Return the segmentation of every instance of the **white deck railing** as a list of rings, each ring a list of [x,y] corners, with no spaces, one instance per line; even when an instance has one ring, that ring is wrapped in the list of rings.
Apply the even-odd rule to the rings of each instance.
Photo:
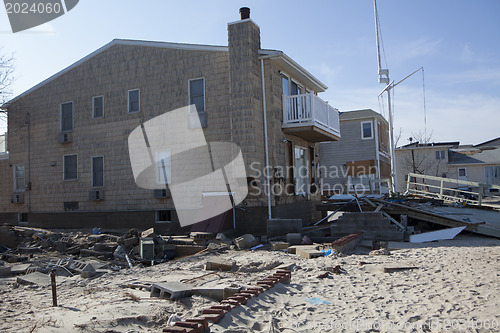
[[[7,155],[7,143],[6,138],[7,140],[7,134],[4,134],[0,135],[0,157]]]
[[[337,136],[340,136],[339,111],[331,106],[320,98],[313,94],[300,94],[302,95],[283,96],[283,127],[317,126]]]

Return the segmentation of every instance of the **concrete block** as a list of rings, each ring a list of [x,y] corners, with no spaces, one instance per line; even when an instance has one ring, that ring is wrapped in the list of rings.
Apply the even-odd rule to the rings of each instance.
[[[151,289],[150,297],[157,297],[162,298],[177,299],[190,296],[191,294],[191,288],[189,285],[179,282],[167,282],[165,283],[156,283],[152,284]]]
[[[271,249],[274,250],[287,250],[290,245],[290,243],[286,242],[275,242],[271,243]]]
[[[318,250],[318,246],[314,245],[293,245],[288,248],[288,253],[293,254],[298,254],[297,250],[300,249],[305,250],[303,249]]]
[[[11,267],[0,267],[0,277],[7,277],[11,275]]]
[[[46,286],[51,284],[51,280],[49,275],[38,272],[34,272],[29,274],[17,277],[17,283],[22,284],[31,284],[43,286]]]
[[[266,224],[267,228],[267,237],[274,237],[282,235],[285,235],[289,233],[300,233],[302,229],[302,219],[283,219],[275,218],[273,219],[268,219]]]
[[[88,257],[90,256],[102,258],[107,260],[113,258],[113,252],[102,251],[98,251],[87,249],[81,249],[80,252],[80,256],[84,257]]]
[[[176,245],[176,253],[177,257],[181,257],[193,255],[205,249],[206,248],[205,246],[191,245]]]
[[[11,273],[15,275],[24,274],[26,274],[27,270],[33,265],[30,264],[19,264],[11,267]]]
[[[310,259],[324,256],[324,252],[314,249],[310,249],[298,248],[296,252],[296,254],[303,258],[308,259]]]
[[[239,292],[240,292],[241,288],[236,288],[228,286],[220,286],[216,287],[194,288],[190,290],[192,294],[197,295],[208,297],[216,300],[221,301],[228,298],[233,296]]]
[[[24,256],[20,256],[13,254],[3,254],[2,256],[2,260],[12,263],[26,261],[28,260],[28,257]]]
[[[189,236],[195,240],[210,240],[215,238],[215,236],[213,233],[209,232],[191,232]]]
[[[238,249],[245,249],[250,248],[258,244],[258,243],[254,236],[250,234],[246,234],[235,239],[234,242]]]
[[[225,271],[231,271],[235,266],[235,262],[231,260],[226,260],[219,258],[213,258],[215,259],[211,259],[206,263],[205,268],[207,270],[215,270],[220,271],[218,270]]]
[[[302,235],[299,233],[288,233],[286,236],[286,238],[287,242],[291,245],[297,245],[302,244]]]

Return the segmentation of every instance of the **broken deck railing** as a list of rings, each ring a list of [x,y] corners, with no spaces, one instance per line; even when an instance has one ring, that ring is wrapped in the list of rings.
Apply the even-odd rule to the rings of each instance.
[[[405,195],[414,195],[429,198],[434,198],[457,202],[465,202],[469,204],[480,206],[484,204],[484,197],[500,199],[500,196],[490,195],[491,191],[500,191],[500,185],[484,184],[475,182],[446,178],[432,176],[412,173],[409,173],[407,179],[407,186]]]

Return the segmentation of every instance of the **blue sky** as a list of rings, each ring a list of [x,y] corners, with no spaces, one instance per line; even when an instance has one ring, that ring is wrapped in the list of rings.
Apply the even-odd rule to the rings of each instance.
[[[72,11],[48,23],[24,32],[12,34],[5,10],[0,10],[0,45],[4,54],[13,54],[15,58],[15,82],[12,88],[14,97],[114,39],[120,38],[219,45],[227,45],[227,23],[240,19],[238,9],[243,6],[251,7],[251,18],[260,26],[262,47],[282,50],[327,85],[329,89],[319,96],[341,111],[371,108],[387,116],[387,98],[377,98],[384,86],[378,83],[373,0],[273,1],[180,1],[82,0]],[[408,143],[407,138],[418,132],[432,133],[432,141],[459,141],[464,144],[475,144],[500,136],[500,19],[500,0],[423,0],[415,1],[393,0],[377,0],[385,58],[392,80],[398,81],[421,66],[425,68],[425,93],[426,127],[424,123],[424,99],[422,73],[418,73],[396,87],[394,93],[394,126],[396,135],[401,131],[400,145]],[[0,120],[0,127],[6,123]]]

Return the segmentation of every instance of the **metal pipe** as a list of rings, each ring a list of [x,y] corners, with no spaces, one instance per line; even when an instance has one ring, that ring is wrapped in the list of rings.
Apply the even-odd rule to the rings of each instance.
[[[262,85],[263,107],[263,114],[264,130],[264,134],[265,144],[264,142],[265,154],[266,166],[265,170],[267,170],[267,174],[266,176],[267,180],[268,198],[268,219],[272,219],[271,195],[270,175],[269,164],[269,153],[268,142],[267,119],[266,99],[265,86],[264,65],[264,61],[261,57],[261,73]]]

